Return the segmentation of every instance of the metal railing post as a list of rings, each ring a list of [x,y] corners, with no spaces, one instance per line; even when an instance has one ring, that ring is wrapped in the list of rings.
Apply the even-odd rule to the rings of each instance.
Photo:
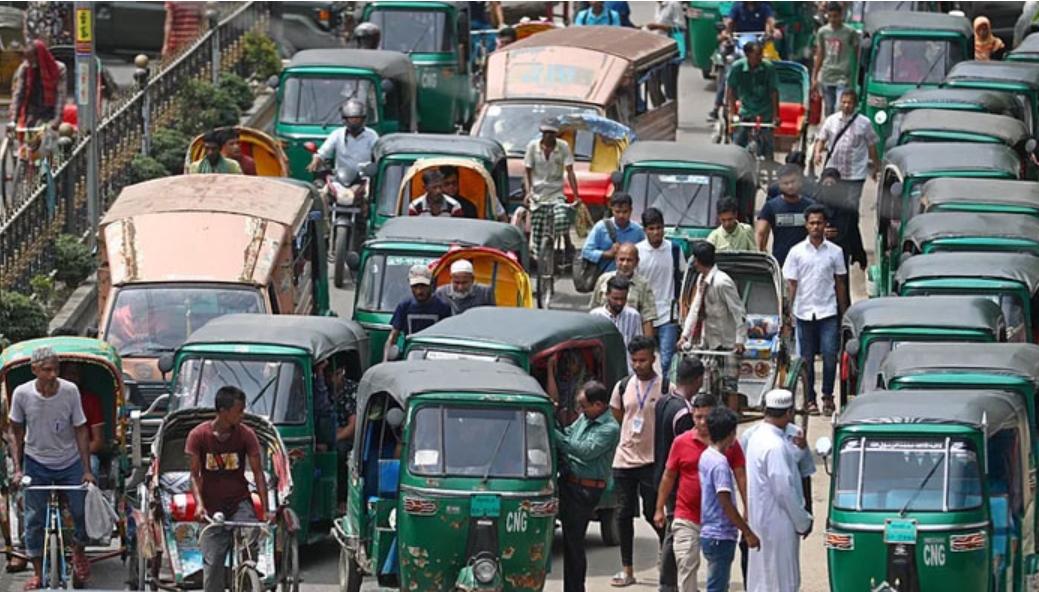
[[[217,3],[210,1],[207,5],[206,15],[209,23],[209,33],[211,36],[211,59],[212,81],[213,85],[217,85],[219,81],[220,68],[221,62],[220,54],[219,23],[219,13],[217,7]]]
[[[149,75],[148,65],[149,61],[148,57],[142,53],[135,57],[135,64],[136,68],[133,76],[137,86],[138,91],[143,93],[141,100],[142,136],[141,155],[147,155],[150,153],[151,141],[151,115],[150,94],[147,87]]]

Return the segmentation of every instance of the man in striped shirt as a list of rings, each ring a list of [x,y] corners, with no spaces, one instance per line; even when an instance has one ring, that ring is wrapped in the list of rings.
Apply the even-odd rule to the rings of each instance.
[[[628,278],[624,276],[616,275],[607,282],[606,295],[606,302],[603,306],[593,309],[590,314],[602,316],[612,321],[624,338],[626,348],[634,336],[643,336],[643,327],[642,318],[638,311],[627,305],[630,282]],[[628,365],[628,373],[633,372],[629,360]]]

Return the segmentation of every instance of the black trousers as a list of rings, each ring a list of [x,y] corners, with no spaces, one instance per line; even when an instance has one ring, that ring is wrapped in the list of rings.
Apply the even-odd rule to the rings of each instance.
[[[618,525],[622,566],[633,566],[634,528],[634,519],[639,515],[639,502],[641,498],[643,516],[656,532],[660,543],[663,543],[665,530],[657,527],[653,521],[656,506],[657,490],[654,484],[654,464],[628,469],[614,469],[613,474],[618,500]]]
[[[585,584],[587,568],[587,560],[585,548],[585,537],[589,523],[595,515],[595,511],[604,489],[592,488],[573,483],[562,477],[559,482],[561,504],[560,509],[564,549],[564,592],[585,592]]]

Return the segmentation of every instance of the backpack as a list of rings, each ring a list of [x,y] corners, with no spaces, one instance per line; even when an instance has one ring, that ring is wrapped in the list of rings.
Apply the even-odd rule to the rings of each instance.
[[[624,403],[623,396],[630,381],[634,374],[630,374],[619,380],[617,384],[620,402],[621,402],[621,409],[623,413]],[[661,392],[662,394],[670,391],[670,384],[667,378],[661,376]]]
[[[572,273],[572,278],[576,292],[584,294],[592,292],[599,278],[603,272],[598,263],[590,261],[581,256],[574,259]],[[610,219],[602,220],[613,243],[617,243],[617,235],[616,228]]]
[[[585,26],[587,23],[587,19],[591,9],[589,8],[581,11],[577,16],[574,24],[578,26]],[[609,16],[611,26],[620,26],[620,19],[619,15],[616,11],[606,8],[604,8]]]

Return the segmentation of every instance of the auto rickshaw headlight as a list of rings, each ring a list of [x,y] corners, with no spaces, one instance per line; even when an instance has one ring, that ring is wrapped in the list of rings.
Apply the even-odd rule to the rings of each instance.
[[[497,565],[494,560],[487,558],[481,558],[476,561],[473,566],[473,572],[474,576],[479,583],[486,585],[493,582],[497,574]]]
[[[883,125],[887,122],[888,118],[886,111],[882,110],[878,110],[874,115],[874,122],[878,125]]]

